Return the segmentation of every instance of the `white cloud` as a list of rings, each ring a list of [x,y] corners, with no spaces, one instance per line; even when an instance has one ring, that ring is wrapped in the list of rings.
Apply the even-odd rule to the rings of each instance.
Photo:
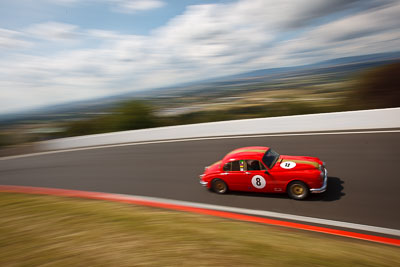
[[[319,27],[311,32],[311,35],[329,41],[343,41],[362,37],[379,32],[394,29],[400,29],[400,21],[398,18],[398,14],[400,14],[400,4],[384,8],[370,11],[340,19]]]
[[[165,4],[165,2],[157,0],[111,0],[112,3],[113,1],[116,5],[116,10],[123,13],[134,13],[140,11],[144,11],[163,7]]]
[[[31,37],[41,39],[52,41],[60,41],[75,40],[79,38],[81,34],[77,31],[79,26],[69,24],[50,21],[48,22],[32,25],[25,29],[26,33],[31,35]]]
[[[375,53],[395,51],[400,50],[395,46],[400,44],[400,33],[398,29],[400,26],[400,22],[397,18],[400,11],[400,4],[396,4],[377,9],[370,10],[340,19],[321,25],[303,33],[301,36],[278,43],[271,49],[271,53],[285,56],[283,62],[289,63],[288,59],[294,60],[299,64],[303,64],[306,62],[312,62],[334,58]]]
[[[8,43],[12,46],[19,41],[25,42],[23,37],[30,36],[36,38],[36,48],[44,44],[43,40],[57,41],[52,43],[54,52],[35,56],[20,52],[8,56],[9,59],[0,61],[0,88],[4,88],[0,100],[0,112],[6,112],[17,108],[104,96],[146,88],[163,86],[243,72],[247,70],[305,64],[333,58],[363,54],[396,51],[400,45],[399,21],[397,17],[400,10],[400,4],[387,1],[379,1],[382,5],[378,5],[376,1],[341,1],[299,0],[294,2],[288,0],[276,1],[245,0],[226,4],[197,5],[188,7],[184,13],[174,18],[147,36],[130,35],[98,29],[84,29],[69,24],[50,22],[30,26],[22,33],[0,29],[0,46]],[[329,20],[317,21],[331,13],[354,7],[356,3],[361,6],[356,11],[347,13],[346,17],[335,17],[331,15]],[[81,48],[65,47],[64,43],[71,40],[78,40]],[[98,47],[84,48],[86,43],[96,43]],[[364,9],[362,3],[368,3]]]
[[[43,0],[45,1],[60,5],[75,6],[85,4],[93,4],[104,3],[110,6],[111,10],[122,13],[135,13],[141,11],[145,11],[160,8],[166,5],[165,1],[159,0]]]
[[[31,43],[25,40],[23,40],[23,36],[24,35],[19,32],[0,28],[0,48],[5,49],[18,49],[27,48],[31,46]]]
[[[44,0],[44,1],[56,4],[63,5],[69,5],[77,3],[81,1],[82,2],[86,0]]]

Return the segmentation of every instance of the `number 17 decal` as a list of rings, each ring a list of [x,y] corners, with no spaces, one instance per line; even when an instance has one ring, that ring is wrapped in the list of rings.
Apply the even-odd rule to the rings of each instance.
[[[296,165],[296,163],[291,161],[284,161],[286,162],[282,162],[280,165],[281,168],[287,169],[291,169],[295,167]]]

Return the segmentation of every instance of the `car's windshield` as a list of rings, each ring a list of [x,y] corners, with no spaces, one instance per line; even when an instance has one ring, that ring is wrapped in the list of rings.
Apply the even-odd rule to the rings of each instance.
[[[280,155],[278,153],[271,149],[269,149],[264,155],[262,159],[262,160],[266,166],[270,169],[274,166],[276,162],[279,158]]]

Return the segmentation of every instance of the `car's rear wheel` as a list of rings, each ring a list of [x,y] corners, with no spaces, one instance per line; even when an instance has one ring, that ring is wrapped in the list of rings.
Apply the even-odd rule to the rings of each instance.
[[[306,184],[300,181],[294,181],[290,183],[287,188],[287,192],[290,197],[297,200],[301,200],[306,198],[309,194],[309,189]]]
[[[213,191],[219,194],[223,194],[227,192],[228,191],[228,187],[226,183],[223,180],[219,179],[214,179],[212,182],[212,187]]]

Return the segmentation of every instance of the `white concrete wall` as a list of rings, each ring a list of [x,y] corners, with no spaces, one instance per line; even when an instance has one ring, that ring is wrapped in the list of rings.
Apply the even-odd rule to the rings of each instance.
[[[43,142],[38,146],[42,150],[54,150],[103,145],[161,140],[183,139],[205,137],[224,136],[245,135],[302,132],[327,131],[350,130],[382,129],[387,128],[400,128],[400,108],[391,108],[389,109],[384,109],[316,114],[254,119],[228,121],[165,127],[100,134],[59,139]]]

